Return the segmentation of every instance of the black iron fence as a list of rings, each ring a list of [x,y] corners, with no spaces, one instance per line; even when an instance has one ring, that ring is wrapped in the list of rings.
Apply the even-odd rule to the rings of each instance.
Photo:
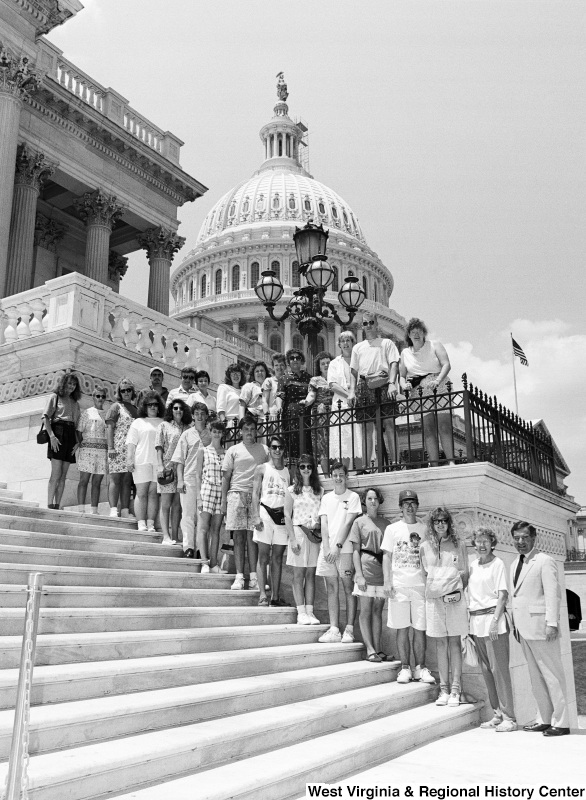
[[[444,390],[425,392],[420,388],[391,400],[379,389],[374,404],[349,408],[339,402],[333,407],[318,405],[306,410],[284,408],[278,418],[262,418],[258,420],[257,439],[266,442],[269,435],[276,433],[283,435],[287,445],[287,462],[292,463],[303,453],[312,453],[322,467],[341,459],[355,475],[370,472],[378,473],[454,463],[490,462],[545,488],[558,492],[553,445],[550,437],[502,406],[495,397],[490,397],[468,382],[466,374],[462,375],[463,389],[454,392],[451,382],[447,382]],[[240,440],[236,422],[227,431],[226,446]]]
[[[573,548],[571,548],[566,550],[566,561],[575,562],[586,562],[586,550],[584,550]]]

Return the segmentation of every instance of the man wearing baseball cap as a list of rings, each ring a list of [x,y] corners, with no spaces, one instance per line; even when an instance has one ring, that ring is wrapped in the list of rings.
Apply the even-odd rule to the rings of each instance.
[[[155,392],[160,396],[164,403],[166,403],[168,398],[169,390],[163,386],[164,373],[162,367],[156,366],[150,370],[150,377],[151,381],[150,385],[139,392],[137,399],[137,407],[139,406],[143,396],[149,392]]]
[[[399,493],[399,505],[403,519],[387,526],[380,546],[383,551],[384,593],[389,598],[388,607],[388,626],[397,630],[397,645],[402,666],[397,678],[397,683],[407,683],[412,680],[433,684],[435,680],[425,664],[426,634],[425,599],[425,585],[421,568],[419,548],[426,535],[425,525],[417,520],[417,512],[419,503],[417,493],[409,488]],[[411,672],[411,659],[410,628],[413,628],[413,659],[416,666]]]

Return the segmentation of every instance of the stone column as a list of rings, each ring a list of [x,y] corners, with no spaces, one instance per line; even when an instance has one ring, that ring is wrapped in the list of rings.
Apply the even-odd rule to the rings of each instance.
[[[169,296],[170,268],[175,253],[182,247],[186,240],[174,231],[160,227],[148,229],[137,237],[139,244],[147,251],[150,268],[148,294],[147,307],[166,315],[169,315]]]
[[[233,332],[238,333],[239,333],[239,325],[240,323],[238,318],[236,318],[232,320],[232,328]]]
[[[121,279],[125,276],[128,266],[128,258],[121,255],[114,250],[110,250],[108,264],[108,278],[112,285],[113,290],[119,293],[119,286]]]
[[[35,221],[32,288],[36,287],[56,277],[57,245],[65,235],[66,231],[65,227],[54,220],[37,212]],[[48,259],[46,254],[50,252],[51,256]]]
[[[37,75],[29,66],[29,59],[25,57],[15,58],[0,41],[0,214],[0,296],[4,296],[7,277],[9,235],[12,211],[15,163],[17,150],[20,115],[23,99],[30,92],[38,87],[40,80]]]
[[[26,144],[19,144],[17,151],[12,214],[8,255],[6,294],[11,295],[27,290],[32,287],[33,271],[33,258],[37,201],[43,181],[54,173],[55,165],[46,161],[43,153],[31,150]]]
[[[291,349],[292,345],[291,324],[290,318],[284,321],[284,352]]]
[[[106,195],[99,189],[92,192],[88,192],[74,202],[75,208],[86,224],[87,232],[85,258],[85,276],[106,285],[108,280],[109,243],[113,225],[120,218],[126,207],[116,202],[117,198],[112,195]]]
[[[265,319],[258,319],[258,342],[264,345],[266,340],[265,325]]]

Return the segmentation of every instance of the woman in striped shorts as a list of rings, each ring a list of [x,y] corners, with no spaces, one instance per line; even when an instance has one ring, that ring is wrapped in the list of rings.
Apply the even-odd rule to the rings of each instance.
[[[226,428],[225,423],[215,420],[208,424],[213,442],[206,447],[200,447],[196,459],[196,498],[198,514],[198,521],[196,539],[201,558],[209,558],[209,571],[216,573],[221,572],[217,562],[220,530],[223,517],[221,510],[221,493],[222,477],[221,466],[223,462],[224,452],[222,441]]]

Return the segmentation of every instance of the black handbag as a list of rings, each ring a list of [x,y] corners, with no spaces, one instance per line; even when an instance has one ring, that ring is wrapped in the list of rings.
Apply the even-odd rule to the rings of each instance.
[[[267,506],[261,502],[260,504],[265,510],[275,525],[279,525],[281,526],[285,525],[284,507],[275,508],[271,508]]]
[[[321,531],[321,527],[315,528],[310,528],[303,525],[298,525],[303,531],[310,542],[317,544],[321,544],[322,540]]]
[[[163,473],[157,477],[157,481],[159,485],[163,486],[171,484],[175,479],[175,473],[173,468],[169,467],[164,469]]]
[[[38,444],[43,445],[48,444],[49,440],[49,436],[47,431],[43,422],[39,431],[36,436],[36,440]]]

